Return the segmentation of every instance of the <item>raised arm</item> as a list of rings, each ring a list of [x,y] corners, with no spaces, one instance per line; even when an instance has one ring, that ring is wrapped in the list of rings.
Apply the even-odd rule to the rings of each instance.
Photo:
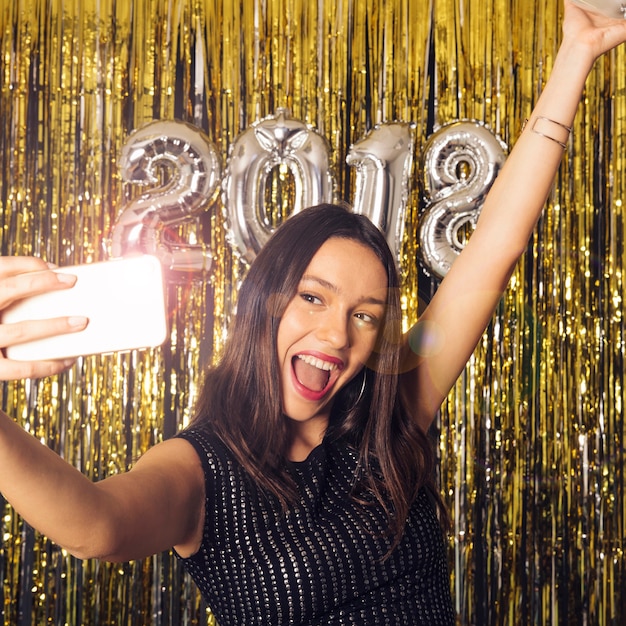
[[[427,309],[407,335],[406,360],[401,388],[421,425],[427,429],[444,399],[460,374],[491,318],[519,258],[525,250],[531,234],[544,206],[563,155],[563,145],[567,140],[587,77],[596,59],[601,55],[626,40],[626,20],[612,20],[586,11],[566,0],[562,41],[549,79],[530,117],[484,203],[475,231],[439,287]]]

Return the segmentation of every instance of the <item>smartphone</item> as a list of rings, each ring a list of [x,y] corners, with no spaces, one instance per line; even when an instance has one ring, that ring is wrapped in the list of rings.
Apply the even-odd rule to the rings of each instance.
[[[63,316],[86,316],[89,320],[87,327],[79,332],[48,337],[6,347],[4,352],[8,358],[16,360],[41,360],[74,358],[82,355],[99,354],[157,347],[165,341],[167,334],[167,319],[163,273],[160,261],[154,256],[145,255],[89,264],[56,268],[55,271],[78,276],[73,288],[40,294],[17,301],[0,313],[2,322],[7,324],[27,320],[37,320]]]

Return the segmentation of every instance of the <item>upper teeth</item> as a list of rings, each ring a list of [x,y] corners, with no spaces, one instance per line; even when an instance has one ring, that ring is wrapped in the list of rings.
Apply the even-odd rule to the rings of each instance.
[[[327,371],[333,371],[337,366],[333,363],[328,362],[310,355],[298,355],[298,358],[302,360],[306,363],[320,369]]]

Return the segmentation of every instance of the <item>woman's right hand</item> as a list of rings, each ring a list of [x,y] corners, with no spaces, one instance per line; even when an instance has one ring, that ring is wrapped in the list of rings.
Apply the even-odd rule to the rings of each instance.
[[[56,374],[71,366],[75,360],[23,361],[12,360],[6,357],[4,349],[10,346],[40,338],[79,331],[84,329],[89,321],[85,318],[71,318],[65,317],[9,323],[2,323],[2,312],[11,304],[26,297],[51,291],[71,288],[76,280],[76,276],[51,271],[51,266],[42,260],[34,257],[14,256],[16,257],[0,257],[0,380],[11,380],[27,378],[38,378]]]
[[[594,59],[612,49],[626,40],[626,20],[611,18],[595,11],[591,8],[588,9],[572,0],[566,0],[564,5],[565,11],[564,15],[563,28],[564,41],[576,42],[588,47]]]

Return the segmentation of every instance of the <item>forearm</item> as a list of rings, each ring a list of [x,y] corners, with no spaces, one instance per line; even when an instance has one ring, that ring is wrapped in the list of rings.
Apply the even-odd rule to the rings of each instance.
[[[402,384],[408,403],[415,407],[416,418],[426,427],[462,370],[486,327],[541,214],[563,156],[563,145],[567,142],[569,133],[565,127],[572,126],[588,74],[598,56],[626,39],[626,24],[592,17],[566,3],[567,20],[564,24],[564,38],[554,63],[551,75],[527,123],[485,201],[476,228],[459,257],[454,263],[418,323],[409,334]]]
[[[84,559],[94,557],[117,562],[145,557],[175,546],[185,546],[197,539],[204,501],[204,473],[197,455],[191,445],[182,439],[173,438],[156,446],[143,455],[131,470],[94,483],[6,416],[0,411],[0,491],[22,517],[31,525],[74,555]]]
[[[73,554],[81,556],[102,551],[107,540],[100,513],[107,506],[103,501],[107,496],[77,470],[23,429],[5,414],[0,411],[0,491],[13,507],[28,523]]]
[[[564,128],[572,126],[588,74],[595,60],[593,53],[586,47],[575,41],[564,40],[555,61],[551,75],[534,109],[485,202],[476,230],[477,240],[483,235],[490,240],[490,246],[501,246],[496,250],[512,266],[525,249],[533,229],[541,214],[563,156],[563,146],[559,143],[566,143],[569,132]],[[481,240],[474,243],[483,245]]]

